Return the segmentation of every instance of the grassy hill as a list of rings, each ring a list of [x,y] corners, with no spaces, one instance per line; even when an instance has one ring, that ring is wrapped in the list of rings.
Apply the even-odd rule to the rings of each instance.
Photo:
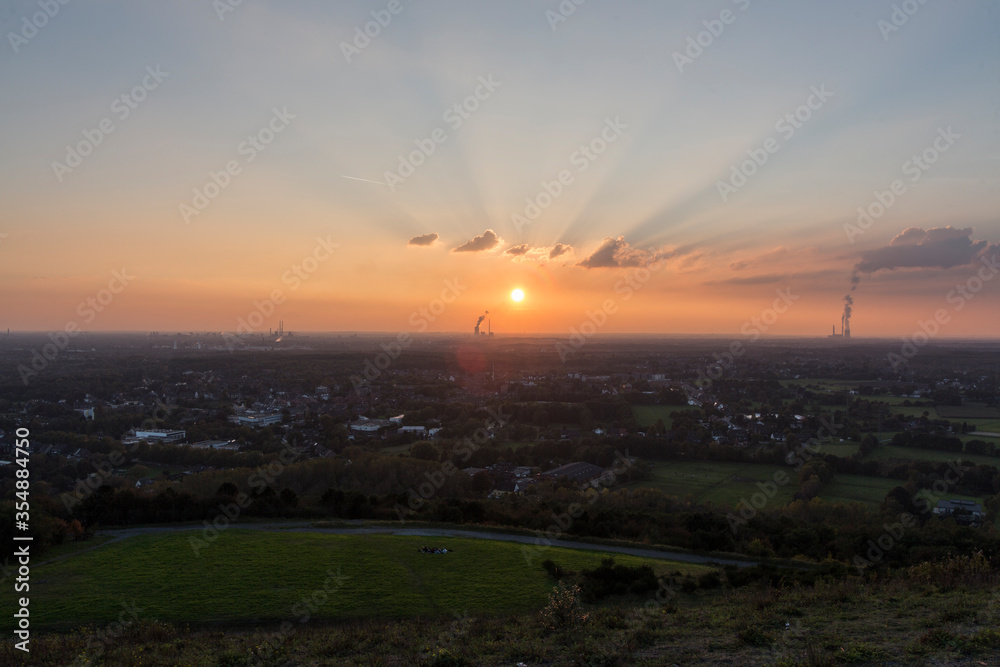
[[[69,629],[85,621],[100,624],[117,620],[126,605],[140,609],[139,618],[177,623],[243,623],[276,622],[301,616],[303,599],[316,601],[308,616],[322,619],[395,618],[465,614],[516,614],[542,607],[553,584],[540,562],[550,557],[567,569],[594,568],[610,554],[557,548],[535,553],[532,546],[486,540],[375,535],[333,535],[229,529],[196,555],[189,541],[196,531],[134,537],[32,569],[31,624],[34,629]],[[708,567],[616,555],[616,562],[627,565],[650,564],[658,574],[672,572],[697,575],[713,570]],[[0,598],[5,608],[15,608],[12,587],[6,587]],[[420,553],[420,546],[445,547],[451,553],[440,555]],[[0,625],[11,631],[13,618],[8,614]],[[533,562],[527,562],[523,549],[532,550]]]
[[[70,634],[35,634],[29,663],[43,667],[68,665],[144,665],[152,667],[180,665],[203,667],[337,665],[343,667],[511,667],[521,662],[533,667],[704,665],[816,667],[839,665],[922,666],[995,665],[1000,646],[1000,573],[982,570],[982,560],[961,558],[933,566],[923,566],[868,582],[859,578],[819,583],[813,588],[760,586],[709,592],[680,593],[658,604],[649,596],[609,605],[580,607],[564,622],[553,628],[550,615],[535,610],[509,615],[458,614],[448,617],[394,620],[372,619],[332,622],[313,618],[261,624],[251,629],[185,628],[147,620],[148,609],[124,626],[98,624]],[[0,664],[28,664],[9,641],[0,645]],[[497,589],[509,588],[509,581],[492,582]],[[203,581],[202,588],[214,587],[218,582]],[[187,613],[195,616],[202,608],[191,607]]]

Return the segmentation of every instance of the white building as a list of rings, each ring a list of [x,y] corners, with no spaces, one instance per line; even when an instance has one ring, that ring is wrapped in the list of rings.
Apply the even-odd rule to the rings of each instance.
[[[134,437],[138,440],[145,440],[149,442],[157,442],[174,443],[183,441],[187,433],[183,430],[149,429],[144,430],[136,429]]]

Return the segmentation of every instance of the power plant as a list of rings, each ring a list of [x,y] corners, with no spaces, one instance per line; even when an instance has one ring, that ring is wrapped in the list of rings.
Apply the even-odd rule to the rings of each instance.
[[[839,338],[850,339],[850,320],[852,313],[853,300],[850,295],[846,295],[844,309],[841,322],[841,333],[837,334],[835,325],[832,325],[832,332],[829,338]]]
[[[495,335],[491,332],[491,324],[488,320],[488,332],[481,332],[481,324],[488,314],[489,316],[489,311],[485,311],[484,315],[481,315],[477,321],[474,330],[474,337],[485,336],[491,336]]]

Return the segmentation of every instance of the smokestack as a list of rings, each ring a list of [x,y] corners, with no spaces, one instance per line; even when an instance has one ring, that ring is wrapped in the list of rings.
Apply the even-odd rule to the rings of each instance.
[[[850,338],[850,319],[852,315],[852,311],[853,299],[850,294],[844,296],[844,309],[842,319],[842,334],[844,338]]]

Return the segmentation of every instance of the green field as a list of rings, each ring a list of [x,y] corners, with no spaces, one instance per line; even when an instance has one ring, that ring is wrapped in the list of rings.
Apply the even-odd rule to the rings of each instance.
[[[697,502],[731,508],[759,491],[758,482],[771,482],[775,473],[782,470],[788,477],[788,484],[778,486],[778,492],[770,502],[776,508],[790,503],[799,487],[795,467],[761,464],[746,464],[719,462],[658,462],[653,465],[650,478],[631,484],[632,488],[654,488],[682,499],[688,497]],[[846,504],[859,503],[875,508],[882,503],[887,493],[894,487],[903,484],[900,480],[859,475],[837,474],[832,481],[823,487],[819,495],[825,502]],[[948,453],[900,448],[882,447],[875,451],[893,450],[892,455],[903,454],[905,458],[918,458],[908,454],[928,454],[928,460],[949,460]],[[823,453],[836,453],[837,448],[858,447],[849,443],[824,444]],[[956,495],[955,498],[973,499]],[[943,458],[930,458],[937,455]]]
[[[880,505],[890,490],[903,482],[892,479],[859,475],[837,474],[831,482],[824,486],[820,493],[820,497],[827,503],[835,503],[848,504],[858,502],[871,506],[876,506]]]
[[[798,486],[794,468],[789,466],[719,462],[658,462],[652,465],[651,476],[647,479],[634,483],[633,487],[654,488],[682,499],[690,496],[695,502],[710,503],[724,507],[734,507],[744,498],[748,499],[760,490],[756,484],[771,482],[779,471],[788,477],[789,482],[779,487],[773,501],[777,505],[784,505],[791,501]]]
[[[902,447],[882,444],[869,455],[868,460],[882,461],[891,459],[920,460],[941,462],[960,461],[970,461],[977,464],[983,464],[993,466],[1000,466],[1000,457],[971,454],[907,447]],[[966,436],[962,439],[969,440],[977,438]]]
[[[860,443],[848,442],[832,442],[828,443],[823,443],[819,446],[818,455],[831,455],[843,458],[849,458],[858,452],[860,448]]]
[[[860,382],[853,380],[818,379],[800,378],[782,381],[786,386],[807,387],[814,391],[839,391],[858,387]]]
[[[665,405],[632,405],[632,412],[638,424],[643,427],[647,427],[654,424],[661,419],[667,429],[672,428],[672,420],[671,413],[684,410],[687,406]]]
[[[554,584],[539,563],[549,557],[568,570],[593,567],[613,554],[556,548],[536,552],[533,546],[487,540],[379,535],[328,535],[292,532],[280,533],[232,529],[224,531],[197,556],[188,541],[197,531],[138,536],[32,569],[31,606],[32,629],[64,629],[84,624],[105,624],[118,618],[126,605],[140,610],[138,618],[176,623],[255,622],[299,619],[305,607],[295,607],[305,599],[326,600],[311,616],[330,619],[447,616],[466,613],[497,614],[523,613],[543,606]],[[630,565],[650,564],[659,573],[675,572],[702,574],[713,568],[614,554],[617,562]],[[0,596],[4,609],[14,609],[14,588],[8,585]],[[422,554],[418,549],[425,545],[455,550],[447,555]],[[2,624],[5,630],[13,629],[10,613]],[[529,565],[523,549],[536,556]]]
[[[938,414],[943,418],[954,420],[997,420],[1000,416],[1000,409],[986,406],[982,404],[967,404],[962,406],[941,406],[937,408]]]

